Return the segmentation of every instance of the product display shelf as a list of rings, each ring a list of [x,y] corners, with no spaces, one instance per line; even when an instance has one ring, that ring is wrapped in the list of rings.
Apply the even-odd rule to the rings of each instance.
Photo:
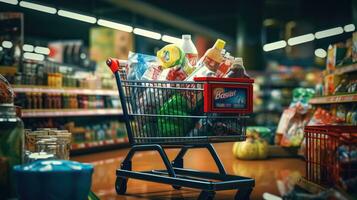
[[[341,67],[336,68],[336,70],[332,73],[336,75],[341,75],[343,74],[357,71],[357,63],[355,63],[353,64]]]
[[[67,87],[60,88],[56,88],[48,86],[25,85],[24,85],[13,85],[14,89],[15,92],[20,93],[56,93],[56,94],[60,93],[60,94],[64,93],[68,94],[87,95],[94,95],[113,96],[118,96],[118,92],[117,90],[103,89],[93,89],[73,88],[65,88]]]
[[[105,108],[103,109],[23,109],[22,112],[22,117],[24,118],[49,117],[55,117],[76,116],[100,116],[115,115],[119,115],[123,114],[121,109],[117,109],[109,108],[111,109]]]
[[[7,66],[1,65],[0,68],[0,74],[15,74],[17,71],[17,67],[15,66]]]
[[[97,148],[115,146],[115,145],[124,144],[122,145],[128,144],[128,139],[125,137],[122,138],[108,139],[109,140],[95,141],[79,143],[75,143],[71,145],[71,150],[72,152],[75,151],[92,149]]]
[[[310,104],[327,104],[340,103],[344,103],[357,102],[357,93],[354,93],[350,94],[344,94],[338,95],[324,96],[312,98],[310,101]]]

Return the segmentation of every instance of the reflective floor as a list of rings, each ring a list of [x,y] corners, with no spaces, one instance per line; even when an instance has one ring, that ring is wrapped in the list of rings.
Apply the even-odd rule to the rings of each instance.
[[[171,186],[167,185],[130,179],[128,183],[128,187],[126,195],[117,195],[114,189],[115,175],[115,171],[128,151],[127,148],[122,150],[110,151],[101,153],[72,157],[72,160],[93,163],[95,166],[92,185],[92,190],[102,199],[110,200],[119,199],[125,199],[129,200],[138,199],[196,199],[200,191],[186,188],[179,190],[174,190]],[[304,172],[305,168],[304,161],[300,159],[272,159],[261,161],[248,161],[238,160],[234,158],[231,151],[233,143],[223,143],[214,145],[228,173],[255,178],[256,184],[252,194],[251,199],[262,199],[262,193],[267,192],[278,195],[289,191],[294,183]],[[195,169],[210,171],[218,171],[213,160],[206,149],[189,150],[185,157],[185,167]],[[133,170],[165,169],[161,159],[156,152],[140,152],[135,155],[133,162]],[[233,199],[234,195],[236,191],[231,190],[216,193],[215,199]],[[174,158],[178,151],[175,149],[170,149],[166,151],[170,159]]]

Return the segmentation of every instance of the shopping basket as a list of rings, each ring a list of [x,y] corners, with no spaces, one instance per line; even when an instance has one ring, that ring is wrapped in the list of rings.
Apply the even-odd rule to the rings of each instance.
[[[128,178],[132,178],[161,183],[170,184],[176,189],[187,187],[202,190],[198,199],[212,199],[216,191],[222,190],[239,189],[234,199],[248,199],[255,183],[254,179],[245,177],[228,175],[223,166],[211,143],[235,141],[245,141],[246,115],[252,111],[252,79],[233,79],[199,78],[192,82],[180,81],[161,81],[127,80],[125,67],[120,66],[121,62],[115,59],[108,59],[107,64],[115,75],[131,148],[120,167],[116,172],[117,177],[115,185],[117,194],[125,194]],[[193,148],[207,148],[218,167],[219,173],[197,171],[184,168],[184,157],[187,151]],[[132,170],[132,158],[136,151],[158,151],[167,170],[157,170],[136,172]],[[163,148],[181,148],[174,161],[170,162]]]
[[[306,179],[323,186],[341,186],[348,190],[350,182],[355,184],[357,176],[357,126],[338,126],[326,125],[324,126],[309,126],[305,127],[306,149]]]

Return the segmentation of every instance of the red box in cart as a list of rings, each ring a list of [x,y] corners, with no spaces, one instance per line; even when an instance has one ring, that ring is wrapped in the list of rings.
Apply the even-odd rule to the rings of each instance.
[[[228,113],[247,114],[253,111],[253,86],[254,80],[247,78],[227,78],[205,77],[197,77],[193,80],[198,81],[205,82],[204,87],[204,112],[224,113]]]

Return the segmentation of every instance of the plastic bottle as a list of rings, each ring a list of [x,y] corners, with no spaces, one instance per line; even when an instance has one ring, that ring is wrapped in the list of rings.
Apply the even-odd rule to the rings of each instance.
[[[218,77],[223,77],[228,71],[232,64],[234,60],[234,57],[229,54],[231,53],[227,52],[226,52],[224,56],[224,62],[222,62],[217,70],[216,75]]]
[[[200,60],[197,65],[197,67],[195,71],[185,80],[190,81],[192,81],[194,77],[199,77],[216,76],[216,72],[219,66],[223,61],[223,56],[221,55],[222,49],[223,49],[225,45],[225,41],[221,40],[222,39],[217,39],[217,40],[213,47],[207,50],[203,57]]]
[[[243,63],[243,59],[239,57],[235,58],[231,66],[228,71],[224,76],[226,78],[247,78],[251,77],[246,73]]]
[[[191,35],[182,35],[182,42],[181,47],[185,54],[191,66],[196,66],[198,58],[198,53],[196,48],[194,44],[191,39]]]

